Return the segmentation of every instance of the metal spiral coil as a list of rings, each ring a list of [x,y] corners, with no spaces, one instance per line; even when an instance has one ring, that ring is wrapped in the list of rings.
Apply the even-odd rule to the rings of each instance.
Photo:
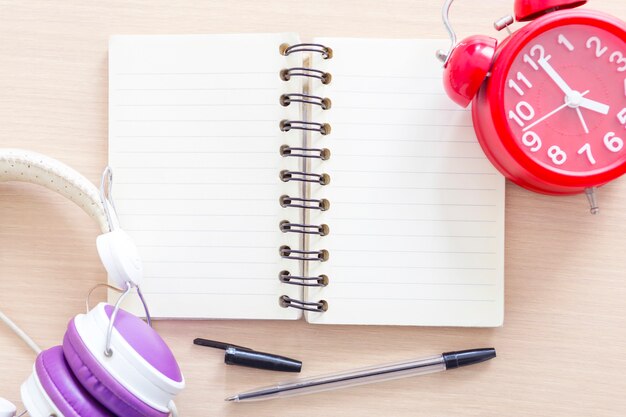
[[[288,195],[282,195],[279,199],[279,204],[283,207],[290,207],[324,211],[328,210],[330,207],[330,202],[326,199],[312,199],[295,197],[291,197]]]
[[[317,225],[304,224],[292,223],[286,220],[282,220],[279,224],[280,231],[284,233],[288,233],[313,234],[321,236],[326,236],[330,231],[329,227],[325,224]]]
[[[279,73],[280,78],[284,81],[288,81],[294,76],[299,76],[315,78],[320,80],[325,85],[329,84],[332,80],[332,76],[330,73],[315,69],[308,68],[304,67],[294,67],[282,69]]]
[[[330,150],[326,148],[314,148],[292,147],[288,145],[282,145],[279,151],[281,156],[286,157],[314,158],[317,158],[322,160],[326,160],[330,158]]]
[[[282,258],[287,259],[307,261],[313,261],[324,262],[329,259],[329,253],[326,249],[316,250],[299,250],[291,249],[288,245],[284,245],[279,248],[279,253]]]
[[[318,183],[321,185],[326,185],[330,183],[330,176],[325,173],[320,174],[303,172],[301,171],[296,171],[282,170],[279,174],[281,181],[286,182],[294,181],[305,182]]]
[[[292,275],[288,270],[284,270],[279,273],[279,280],[283,283],[293,285],[312,287],[324,287],[328,285],[329,281],[329,277],[323,274],[315,277],[296,276]]]
[[[293,102],[300,102],[300,103],[316,105],[320,106],[323,110],[327,110],[331,108],[332,104],[329,98],[306,94],[298,93],[290,93],[286,94],[282,94],[279,99],[280,104],[285,107],[289,106]]]
[[[300,130],[312,131],[316,131],[323,135],[327,135],[331,133],[331,128],[330,124],[326,123],[319,123],[306,121],[296,120],[281,120],[279,124],[280,131],[287,132],[293,129]]]
[[[317,312],[323,312],[328,310],[328,304],[325,300],[321,300],[317,302],[307,302],[300,300],[294,299],[286,295],[282,295],[279,299],[279,303],[281,307],[288,308],[295,308],[306,311]]]
[[[291,45],[284,43],[279,46],[279,51],[281,55],[288,56],[293,53],[302,52],[311,52],[320,53],[323,59],[331,59],[333,55],[332,49],[321,44],[309,43],[303,43]]]

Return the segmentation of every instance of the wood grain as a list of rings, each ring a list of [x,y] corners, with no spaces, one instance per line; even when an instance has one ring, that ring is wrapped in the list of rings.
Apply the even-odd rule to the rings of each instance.
[[[212,321],[160,322],[156,325],[179,359],[189,385],[178,400],[182,416],[286,416],[290,415],[395,416],[494,416],[511,415],[580,416],[620,416],[626,414],[626,255],[626,180],[620,179],[603,188],[599,196],[602,214],[590,217],[584,196],[557,198],[532,194],[512,184],[507,184],[506,224],[506,300],[505,327],[492,329],[314,326],[299,322]],[[446,37],[440,21],[440,2],[423,0],[267,1],[123,1],[67,0],[60,2],[0,0],[0,146],[32,149],[67,162],[96,183],[107,158],[107,41],[111,34],[276,32],[297,30],[307,41],[316,36],[385,37]],[[92,285],[105,279],[94,245],[97,228],[79,208],[43,188],[14,183],[0,185],[0,306],[46,348],[59,343],[69,317],[83,311],[85,294]],[[300,358],[304,363],[303,376],[398,360],[455,349],[495,345],[499,358],[474,368],[299,398],[252,404],[227,404],[222,399],[236,392],[285,379],[285,375],[223,365],[223,353],[193,346],[191,341],[199,335]],[[34,355],[5,328],[0,326],[0,395],[19,402],[19,385],[30,372]],[[480,32],[503,37],[492,30],[491,22],[513,10],[511,1],[458,1],[451,16],[460,37]],[[626,3],[620,0],[593,1],[592,6],[626,19]]]

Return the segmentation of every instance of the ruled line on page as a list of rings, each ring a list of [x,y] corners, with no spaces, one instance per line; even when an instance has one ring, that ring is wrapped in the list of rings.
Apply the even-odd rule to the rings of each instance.
[[[194,72],[190,72],[183,71],[179,72],[118,72],[114,75],[128,76],[126,75],[136,76],[167,75],[165,76],[174,75],[235,75],[274,74],[277,72],[273,71],[240,71],[218,72],[212,71]]]
[[[160,150],[154,150],[146,151],[140,150],[132,151],[124,150],[116,151],[116,153],[121,155],[128,154],[139,154],[143,155],[158,154],[181,155],[211,154],[228,155],[261,155],[276,154],[276,152],[268,151],[199,151],[182,151]]]
[[[451,238],[460,239],[464,238],[477,239],[495,239],[498,237],[494,235],[451,235],[443,234],[439,235],[427,234],[384,234],[376,233],[378,234],[364,233],[340,233],[334,232],[333,235],[338,236],[366,237],[419,237],[442,238]]]
[[[189,88],[114,88],[113,91],[240,91],[252,91],[250,90],[259,91],[273,91],[277,90],[273,87],[230,87],[208,88],[193,87]]]
[[[402,270],[407,269],[430,270],[428,269],[437,270],[462,270],[460,271],[471,270],[492,271],[496,268],[488,267],[461,267],[429,266],[425,266],[421,265],[417,266],[399,266],[395,265],[389,266],[374,265],[368,264],[361,264],[357,266],[362,268],[373,269],[398,269]],[[355,268],[355,265],[351,264],[347,265],[339,264],[333,265],[333,269],[348,269]]]
[[[230,106],[239,107],[252,104],[248,103],[183,103],[161,103],[139,104],[125,103],[127,104],[113,104],[114,107],[143,107],[147,108],[170,107],[226,107]],[[254,103],[253,106],[277,106],[277,103]]]
[[[250,135],[228,135],[224,134],[208,135],[205,134],[201,135],[185,135],[177,134],[175,135],[112,135],[112,138],[165,138],[169,139],[190,138],[275,138],[277,135],[264,135],[260,134]]]
[[[334,297],[333,300],[360,300],[379,301],[383,300],[390,301],[404,301],[437,302],[484,302],[491,303],[497,301],[496,299],[475,299],[453,298],[448,299],[444,298],[416,298],[410,297],[404,298],[382,297]]]
[[[239,123],[243,122],[247,123],[270,122],[276,122],[276,119],[160,119],[116,119],[115,121],[119,123],[134,123],[138,122],[153,123],[164,123],[201,122],[228,123]]]
[[[406,122],[402,123],[390,122],[388,123],[372,122],[361,120],[355,120],[337,121],[333,121],[333,126],[340,125],[348,125],[381,126],[426,126],[449,127],[474,127],[470,124],[440,124],[418,123]]]
[[[335,169],[334,172],[362,173],[366,173],[379,174],[383,173],[387,174],[451,174],[466,175],[495,176],[499,176],[499,174],[492,172],[479,172],[457,171],[401,171],[379,170],[373,170],[351,169]]]
[[[188,292],[184,291],[178,292],[176,290],[160,291],[152,291],[147,290],[143,291],[144,295],[176,295],[199,296],[205,296],[209,295],[214,296],[225,296],[250,297],[267,296],[276,297],[276,294],[270,293],[261,293],[257,292],[251,293],[236,293],[214,292]]]

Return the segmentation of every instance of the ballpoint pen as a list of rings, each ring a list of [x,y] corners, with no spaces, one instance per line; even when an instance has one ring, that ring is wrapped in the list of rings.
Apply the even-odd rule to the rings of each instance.
[[[461,351],[447,352],[442,354],[409,361],[376,366],[334,374],[295,380],[242,393],[226,398],[226,401],[241,402],[265,400],[313,393],[406,377],[426,374],[478,363],[494,358],[496,354],[494,347]]]

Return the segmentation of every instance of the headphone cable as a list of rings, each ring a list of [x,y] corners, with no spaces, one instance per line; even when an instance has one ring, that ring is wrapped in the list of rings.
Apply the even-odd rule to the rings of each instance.
[[[42,350],[28,335],[7,316],[0,310],[0,319],[19,337],[38,355]]]

